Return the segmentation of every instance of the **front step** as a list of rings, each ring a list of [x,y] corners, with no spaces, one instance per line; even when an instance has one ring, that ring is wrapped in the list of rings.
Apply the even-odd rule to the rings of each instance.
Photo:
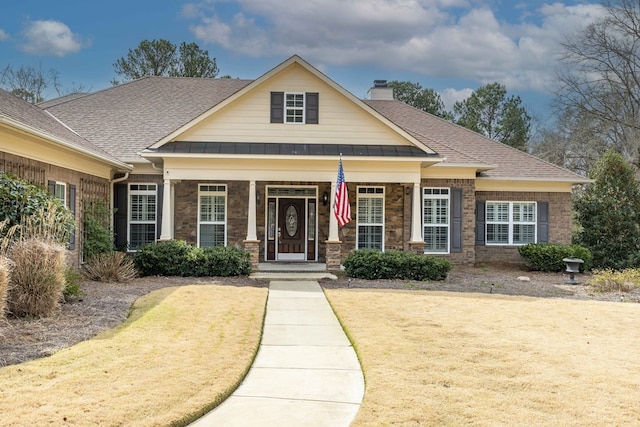
[[[337,276],[331,273],[325,271],[323,272],[305,272],[263,271],[259,271],[250,274],[249,278],[257,279],[278,280],[315,280],[326,279],[337,280]]]
[[[256,272],[253,273],[248,277],[257,279],[280,280],[313,280],[326,279],[337,280],[337,276],[326,271],[326,264],[322,263],[290,262],[286,263],[278,262],[273,263],[260,263]]]

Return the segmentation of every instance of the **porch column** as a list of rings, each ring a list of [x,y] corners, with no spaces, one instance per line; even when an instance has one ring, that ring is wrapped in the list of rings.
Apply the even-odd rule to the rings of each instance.
[[[256,209],[256,184],[255,180],[251,180],[249,186],[248,214],[247,229],[247,234],[246,241],[256,241],[257,239]]]
[[[170,179],[164,179],[163,197],[162,214],[162,219],[160,240],[170,240],[173,238],[172,227],[172,206],[171,189],[172,187]]]
[[[329,229],[328,242],[339,242],[338,227],[338,223],[333,211],[335,204],[335,196],[337,187],[337,183],[333,180],[331,183],[331,194],[330,199],[331,201],[329,219],[330,219],[329,224]]]
[[[421,226],[422,228],[421,207],[421,190],[420,183],[414,183],[413,192],[412,208],[411,225],[411,243],[423,243],[422,233]]]

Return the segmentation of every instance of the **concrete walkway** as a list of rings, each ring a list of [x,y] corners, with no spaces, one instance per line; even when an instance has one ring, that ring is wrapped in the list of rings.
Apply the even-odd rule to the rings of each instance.
[[[318,283],[314,281],[272,281],[270,285],[265,322],[261,344],[255,361],[243,383],[224,403],[191,425],[196,427],[215,426],[328,426],[332,427],[349,426],[357,413],[364,394],[364,382],[362,372],[355,353],[327,301]]]

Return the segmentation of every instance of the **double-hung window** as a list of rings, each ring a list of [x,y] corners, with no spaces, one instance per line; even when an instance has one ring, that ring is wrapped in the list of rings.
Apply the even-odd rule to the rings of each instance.
[[[423,238],[425,243],[424,250],[425,253],[449,253],[450,217],[450,190],[447,188],[423,188]]]
[[[55,182],[54,187],[53,195],[56,199],[60,201],[62,205],[66,207],[67,206],[66,195],[66,184],[61,182]]]
[[[226,186],[224,185],[201,184],[199,186],[198,247],[211,247],[221,245],[226,245],[226,222],[227,212],[226,203],[227,199]]]
[[[156,238],[157,198],[157,188],[156,184],[130,184],[129,189],[129,246],[130,250],[137,250],[142,244],[155,242]]]
[[[285,93],[285,119],[286,123],[298,123],[300,124],[305,123],[304,113],[305,113],[305,93]]]
[[[520,245],[536,242],[536,218],[537,206],[536,202],[488,202],[486,204],[486,243],[500,245]]]
[[[373,249],[384,250],[384,187],[358,187],[357,198],[357,249]]]

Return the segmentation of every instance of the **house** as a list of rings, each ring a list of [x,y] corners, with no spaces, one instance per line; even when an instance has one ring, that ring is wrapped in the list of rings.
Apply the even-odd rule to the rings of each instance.
[[[85,208],[97,201],[107,202],[110,198],[111,182],[115,174],[130,172],[133,168],[80,136],[49,113],[5,91],[0,89],[0,171],[7,172],[40,187],[46,187],[72,212],[77,224],[76,229],[70,239],[68,256],[70,263],[77,264],[82,260],[82,245],[84,232],[81,219]]]
[[[516,247],[527,242],[571,242],[571,193],[573,184],[588,182],[583,177],[394,100],[391,88],[377,80],[364,101],[356,97],[298,56],[293,56],[255,80],[148,77],[89,94],[56,99],[42,104],[43,111],[73,130],[74,137],[87,141],[118,160],[101,177],[113,187],[114,222],[117,244],[134,251],[144,243],[177,238],[199,246],[228,245],[241,246],[251,253],[253,262],[325,262],[328,269],[336,269],[351,251],[358,248],[395,249],[445,256],[454,263],[467,264],[501,261],[521,261]],[[353,220],[340,228],[332,209],[340,158],[344,168]]]

